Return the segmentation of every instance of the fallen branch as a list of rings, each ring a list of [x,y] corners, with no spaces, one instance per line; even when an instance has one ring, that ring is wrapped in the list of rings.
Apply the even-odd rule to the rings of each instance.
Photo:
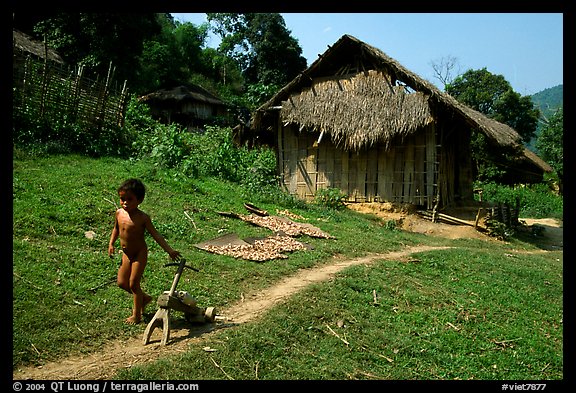
[[[349,345],[349,342],[342,338],[327,324],[325,324],[332,334],[334,335],[347,345]]]
[[[87,289],[87,291],[94,293],[99,289],[116,282],[117,278],[115,277],[112,278],[105,282],[92,288]]]
[[[13,275],[29,284],[36,289],[41,290],[43,288],[36,285],[30,281],[24,278],[15,272],[13,272]]]
[[[438,220],[442,221],[449,224],[456,225],[462,225],[475,226],[475,224],[468,221],[457,218],[446,214],[440,213],[431,213],[427,211],[419,210],[416,212],[422,216],[423,216],[432,220],[432,222],[436,222]]]
[[[217,368],[221,370],[228,379],[233,380],[235,380],[230,376],[229,376],[221,366],[217,364],[215,360],[210,356],[211,361],[212,361]]]
[[[508,344],[506,343],[514,342],[522,339],[520,338],[515,338],[517,339],[504,340],[500,341],[492,340],[494,343],[500,345],[505,346]]]
[[[108,199],[103,197],[103,199],[107,202],[111,204],[116,208],[114,209],[119,209],[119,206],[115,203],[117,202],[114,202]]]
[[[373,354],[383,358],[387,360],[387,361],[391,363],[395,361],[393,359],[379,353],[375,352],[371,350],[365,345],[361,345],[361,348]]]
[[[191,221],[196,231],[197,229],[198,231],[198,229],[194,221],[189,215],[187,211],[184,211],[185,216]]]
[[[38,350],[34,344],[35,343],[33,343],[30,341],[32,347],[36,352],[37,354],[41,356],[41,354],[39,350]]]

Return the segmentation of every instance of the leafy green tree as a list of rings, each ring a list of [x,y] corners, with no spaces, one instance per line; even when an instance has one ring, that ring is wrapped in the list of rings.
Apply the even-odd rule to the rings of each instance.
[[[180,54],[182,65],[186,67],[189,73],[205,71],[206,66],[202,61],[202,53],[203,49],[206,45],[209,27],[207,23],[198,26],[186,21],[185,23],[177,23],[173,33],[173,37]]]
[[[135,74],[132,82],[140,86],[142,92],[152,91],[168,85],[171,85],[182,79],[185,75],[179,66],[180,62],[175,48],[169,44],[154,40],[148,40],[144,42],[143,49],[140,59],[140,71]]]
[[[511,88],[509,84],[502,75],[494,75],[484,68],[480,70],[468,70],[463,74],[458,76],[450,83],[446,85],[446,92],[470,107],[489,116],[493,115],[495,111],[494,105],[499,96]]]
[[[539,110],[534,107],[530,96],[522,96],[510,89],[500,95],[494,104],[494,113],[492,117],[499,122],[507,124],[518,132],[521,136],[524,143],[527,144],[535,135],[538,124],[539,114]]]
[[[286,27],[284,20],[279,13],[247,13],[243,14],[229,13],[208,13],[207,17],[215,33],[220,36],[222,40],[218,50],[235,59],[238,63],[248,85],[261,85],[254,91],[275,91],[290,81],[299,73],[306,68],[306,60],[302,55],[302,50],[297,41]],[[270,97],[266,94],[265,98],[261,96],[255,98],[259,103]]]
[[[235,91],[240,94],[244,85],[244,79],[240,68],[237,62],[232,58],[213,48],[205,48],[201,54],[201,59],[203,66],[203,75],[212,79],[227,90]]]
[[[143,85],[147,85],[149,90],[154,90],[165,87],[171,87],[181,84],[198,84],[229,102],[237,100],[237,96],[241,94],[244,85],[242,74],[237,64],[233,59],[214,49],[206,47],[206,42],[210,25],[206,23],[198,25],[188,22],[177,22],[168,14],[158,14],[158,19],[162,29],[161,34],[145,42],[145,47],[140,60],[142,71],[141,77]]]
[[[546,161],[556,172],[560,180],[563,181],[563,108],[560,108],[555,114],[551,116],[547,123],[543,128],[536,142],[536,146],[542,159]]]
[[[138,59],[142,52],[144,41],[160,33],[160,28],[155,14],[151,13],[142,14],[134,13],[123,14],[115,13],[67,13],[59,12],[48,16],[35,25],[36,39],[46,37],[47,41],[62,55],[65,61],[72,65],[81,64],[99,75],[106,74],[111,61],[115,69],[115,79],[120,81],[127,80],[132,80],[133,73],[139,69]]]
[[[508,125],[517,131],[525,143],[529,143],[530,139],[534,136],[538,124],[539,110],[534,108],[530,96],[523,97],[514,91],[508,81],[501,75],[494,75],[484,68],[480,70],[470,70],[455,78],[453,82],[446,85],[446,92],[464,104],[500,122]],[[475,164],[475,173],[477,180],[505,182],[507,178],[507,170],[510,166],[512,157],[520,151],[512,152],[493,145],[480,132],[472,132],[472,159]]]
[[[446,85],[446,92],[451,95],[459,101],[484,114],[515,129],[522,137],[527,144],[535,134],[538,122],[539,113],[538,109],[534,109],[530,96],[522,96],[514,91],[508,81],[501,75],[494,75],[485,68],[479,70],[470,70],[455,78],[453,82]]]
[[[157,19],[161,29],[161,33],[144,42],[144,48],[139,59],[141,71],[138,75],[138,84],[146,87],[147,91],[154,90],[165,87],[170,87],[188,82],[193,74],[203,73],[207,67],[203,64],[202,52],[206,42],[208,29],[208,24],[197,26],[189,22],[175,22],[170,14],[158,14]]]

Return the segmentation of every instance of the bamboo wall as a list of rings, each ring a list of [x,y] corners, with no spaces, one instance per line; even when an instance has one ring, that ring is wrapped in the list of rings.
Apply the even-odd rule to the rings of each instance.
[[[324,188],[338,188],[347,194],[349,202],[387,202],[410,203],[432,209],[438,191],[437,187],[439,170],[435,126],[431,125],[408,137],[399,144],[397,140],[388,151],[381,145],[362,149],[358,152],[346,151],[337,147],[328,136],[324,136],[318,144],[319,133],[305,131],[301,132],[293,125],[278,128],[278,162],[282,187],[288,192],[302,199],[309,200],[313,199],[317,190]]]

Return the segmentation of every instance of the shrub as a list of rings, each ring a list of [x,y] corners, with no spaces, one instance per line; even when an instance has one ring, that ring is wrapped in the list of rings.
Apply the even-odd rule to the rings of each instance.
[[[496,204],[507,204],[514,206],[518,197],[520,201],[520,215],[524,217],[539,218],[549,217],[562,218],[563,214],[563,198],[557,195],[551,190],[549,185],[545,183],[514,187],[506,186],[495,183],[486,183],[482,184],[478,183],[475,188],[481,188],[483,191],[483,201]]]
[[[134,143],[142,156],[149,156],[156,165],[179,169],[185,176],[200,177],[212,176],[244,185],[248,193],[275,194],[277,190],[276,161],[275,153],[267,148],[257,148],[251,149],[236,146],[233,141],[232,130],[228,127],[206,126],[204,132],[191,132],[180,128],[175,125],[168,125],[157,124]]]
[[[41,110],[39,106],[33,103],[25,102],[18,106],[13,106],[13,142],[15,147],[25,149],[40,154],[78,153],[93,156],[119,156],[131,154],[131,144],[134,136],[131,128],[121,128],[113,125],[103,126],[87,123],[63,111],[58,104],[48,101],[45,107]],[[19,97],[20,92],[14,91],[15,96]]]
[[[337,210],[345,207],[344,203],[347,195],[339,189],[335,188],[324,188],[318,190],[315,195],[315,202],[320,205]]]

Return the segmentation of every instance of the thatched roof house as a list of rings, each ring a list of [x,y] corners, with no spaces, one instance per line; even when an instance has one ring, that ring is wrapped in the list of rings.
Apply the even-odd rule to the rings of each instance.
[[[326,187],[339,188],[347,194],[349,201],[385,201],[409,203],[431,207],[439,197],[441,207],[461,199],[472,199],[472,173],[470,157],[470,137],[472,128],[481,131],[493,144],[519,154],[522,165],[529,167],[529,172],[543,174],[542,160],[533,160],[533,153],[524,155],[520,135],[507,125],[498,122],[464,105],[407,69],[381,51],[349,35],[344,35],[311,65],[256,111],[252,118],[251,133],[272,135],[278,154],[278,169],[284,189],[304,199],[313,198],[317,190]]]
[[[13,29],[13,47],[14,55],[16,56],[16,52],[20,52],[20,54],[31,54],[39,58],[49,60],[60,64],[64,64],[64,61],[58,53],[43,42],[37,41],[26,34]]]
[[[162,89],[140,97],[139,101],[146,103],[151,109],[151,115],[168,124],[174,123],[178,123],[189,128],[203,127],[207,121],[211,120],[217,117],[227,117],[227,111],[226,104],[216,96],[200,86],[196,85],[183,85],[168,89]]]
[[[55,65],[58,67],[63,66],[65,63],[61,56],[53,49],[48,46],[47,43],[35,40],[28,35],[17,30],[13,29],[13,76],[25,74],[26,70],[26,62],[32,60],[49,61],[44,64],[52,66]],[[14,82],[15,86],[21,87],[22,81],[18,78],[14,78]]]

